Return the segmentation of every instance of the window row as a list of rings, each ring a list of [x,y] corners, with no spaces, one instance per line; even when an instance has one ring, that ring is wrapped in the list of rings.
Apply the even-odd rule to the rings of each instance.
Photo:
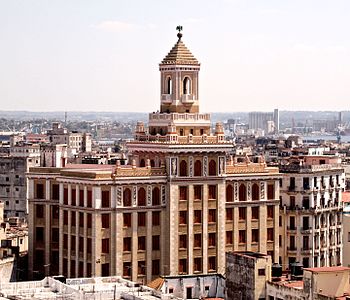
[[[248,187],[245,183],[241,183],[238,188],[238,201],[247,201],[248,199],[248,192],[251,192],[251,200],[254,201],[260,200],[261,194],[260,196],[261,192],[259,185],[260,184],[254,183],[252,184],[251,191],[248,191]],[[233,185],[229,184],[226,188],[226,202],[233,202],[234,200],[234,189]],[[274,184],[268,184],[267,187],[267,199],[270,200],[274,200],[275,198],[275,188]]]

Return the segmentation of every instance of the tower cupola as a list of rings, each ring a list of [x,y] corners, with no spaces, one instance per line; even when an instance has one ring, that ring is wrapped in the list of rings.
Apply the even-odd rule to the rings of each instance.
[[[197,60],[185,45],[182,40],[182,26],[177,26],[178,33],[177,35],[178,39],[176,43],[159,65],[161,74],[161,106],[160,111],[163,113],[169,113],[173,112],[182,113],[199,113],[198,92],[198,75],[200,68],[200,64]]]

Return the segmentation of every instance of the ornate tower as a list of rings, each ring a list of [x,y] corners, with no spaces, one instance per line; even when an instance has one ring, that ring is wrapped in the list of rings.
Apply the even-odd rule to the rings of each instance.
[[[176,129],[176,133],[180,136],[186,136],[190,135],[195,136],[210,135],[210,114],[199,114],[198,84],[198,75],[200,68],[200,64],[185,45],[182,41],[182,26],[177,26],[178,34],[177,33],[178,40],[174,46],[162,61],[159,66],[161,76],[160,95],[161,100],[160,107],[160,112],[150,114],[149,119],[149,134],[163,136],[168,133],[169,125]]]
[[[168,54],[159,65],[161,74],[161,107],[160,111],[163,113],[177,112],[178,113],[199,113],[198,92],[198,75],[200,68],[200,64],[188,49],[182,41],[182,26],[178,26],[179,33],[177,34],[178,40]]]

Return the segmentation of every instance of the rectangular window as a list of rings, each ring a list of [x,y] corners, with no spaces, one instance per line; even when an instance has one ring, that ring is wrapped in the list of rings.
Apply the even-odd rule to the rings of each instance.
[[[179,238],[179,248],[182,249],[186,249],[187,247],[187,235],[180,235]]]
[[[76,239],[75,235],[72,235],[71,238],[71,250],[74,251],[76,250]]]
[[[124,262],[123,265],[123,277],[131,277],[131,271],[132,267],[131,262]]]
[[[208,198],[211,199],[216,199],[217,197],[217,186],[215,185],[209,185],[208,188]]]
[[[44,205],[41,205],[37,204],[36,207],[36,218],[44,218]]]
[[[75,227],[76,225],[76,212],[75,211],[71,211],[71,226]]]
[[[274,229],[272,228],[268,228],[267,231],[267,241],[273,241],[274,239]]]
[[[233,235],[232,231],[226,231],[226,245],[232,245],[233,243]]]
[[[146,265],[145,261],[139,261],[138,264],[138,275],[145,275],[146,273]]]
[[[199,232],[199,234],[194,234],[194,248],[201,248],[202,244],[202,236]]]
[[[233,219],[233,212],[232,208],[226,208],[226,220],[228,221],[232,221]]]
[[[63,201],[65,205],[68,205],[68,188],[67,187],[65,188],[64,189]]]
[[[123,216],[123,226],[126,227],[131,227],[131,213],[124,213]]]
[[[71,204],[72,206],[76,206],[76,191],[75,189],[71,189]]]
[[[92,205],[92,192],[93,191],[89,190],[87,192],[87,207],[90,207],[91,209]]]
[[[53,184],[52,187],[52,200],[59,200],[59,184]]]
[[[159,235],[156,235],[152,236],[152,250],[156,251],[159,250],[160,250],[160,237]]]
[[[109,251],[109,240],[107,237],[106,239],[102,239],[102,253],[107,253],[108,255]]]
[[[91,238],[87,238],[87,253],[91,254],[92,250],[92,239]]]
[[[267,217],[270,218],[274,218],[274,206],[267,206]]]
[[[180,186],[179,189],[179,200],[187,200],[188,198],[188,187],[186,186]]]
[[[152,214],[152,226],[159,226],[160,224],[160,211],[153,211]]]
[[[201,257],[197,257],[195,258],[194,259],[194,272],[201,272],[202,270],[202,259]]]
[[[257,220],[259,219],[259,207],[252,207],[251,210],[252,215],[252,219]]]
[[[259,241],[259,229],[252,229],[252,242],[254,243],[258,243]]]
[[[246,243],[246,231],[244,230],[239,230],[239,243]]]
[[[110,194],[108,190],[106,191],[102,191],[102,206],[103,208],[107,208],[110,207]]]
[[[84,238],[83,237],[79,237],[79,252],[83,252],[84,248]]]
[[[146,213],[144,212],[139,212],[138,215],[138,225],[139,227],[143,227],[146,226]]]
[[[52,228],[51,231],[51,239],[53,243],[58,243],[60,238],[60,233],[58,228]]]
[[[216,210],[214,209],[209,209],[208,212],[208,222],[211,223],[215,223],[216,221]]]
[[[63,249],[68,249],[68,236],[69,235],[65,234],[63,236]]]
[[[310,204],[309,197],[303,197],[303,199],[302,204],[303,208],[308,209],[310,208]]]
[[[110,228],[110,214],[101,214],[102,226],[102,228]]]
[[[84,227],[84,213],[80,212],[79,213],[79,227]]]
[[[239,207],[239,220],[246,220],[246,207]]]
[[[59,206],[57,205],[53,205],[52,208],[52,218],[55,219],[59,219]]]
[[[68,225],[68,211],[64,210],[63,213],[63,221],[64,225]]]
[[[194,188],[194,200],[202,200],[202,186],[198,185],[195,185]]]
[[[160,273],[160,260],[152,260],[152,276],[158,276]]]
[[[36,227],[36,241],[39,242],[43,242],[44,240],[44,228],[42,227]]]
[[[202,218],[202,211],[200,210],[195,210],[194,213],[194,222],[195,224],[199,224],[203,221],[201,220]]]
[[[216,271],[216,257],[214,256],[212,257],[208,257],[208,271],[212,271],[210,272]]]
[[[90,228],[88,229],[92,228],[92,214],[87,214],[87,228]]]
[[[295,196],[290,196],[290,209],[294,209],[296,204],[295,200]]]
[[[268,184],[267,187],[267,196],[268,200],[274,200],[275,198],[275,188],[274,184]]]
[[[265,276],[266,272],[265,273],[265,269],[258,269],[258,276]]]
[[[146,237],[144,236],[140,236],[142,237],[138,237],[138,250],[144,251],[145,249],[146,251]]]
[[[44,193],[44,184],[40,183],[37,183],[36,186],[36,199],[43,199],[45,198]]]
[[[289,221],[290,225],[289,229],[294,230],[296,229],[295,220],[295,216],[290,216]]]
[[[131,237],[125,237],[123,240],[123,251],[131,251]]]
[[[79,191],[79,205],[80,207],[84,207],[84,191],[85,190],[81,189]]]
[[[208,246],[211,247],[217,246],[216,245],[216,233],[209,233],[208,236]]]
[[[187,272],[187,260],[185,259],[180,259],[179,262],[179,274],[186,274]]]
[[[188,224],[187,223],[187,211],[180,211],[179,214],[179,224],[182,225]]]

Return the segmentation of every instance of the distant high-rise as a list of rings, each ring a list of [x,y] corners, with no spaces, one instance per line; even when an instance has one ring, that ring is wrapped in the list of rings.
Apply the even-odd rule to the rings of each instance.
[[[250,112],[249,115],[249,128],[252,129],[256,130],[260,129],[265,131],[266,134],[269,134],[278,133],[279,129],[279,113],[278,109],[275,109],[274,112]],[[273,122],[273,126],[271,126],[271,121]]]

